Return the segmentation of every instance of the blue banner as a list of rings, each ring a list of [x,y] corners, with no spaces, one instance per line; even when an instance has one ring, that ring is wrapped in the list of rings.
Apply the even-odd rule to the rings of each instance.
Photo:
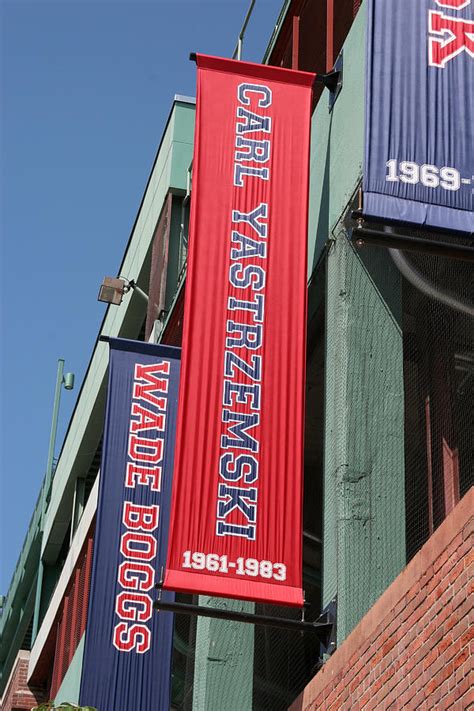
[[[366,216],[467,233],[474,233],[473,196],[474,192],[474,0],[368,0],[366,91],[366,129],[363,212]]]
[[[122,339],[110,339],[109,382],[91,582],[80,695],[81,704],[94,706],[101,711],[166,711],[170,708],[173,613],[153,611],[153,602],[156,597],[155,585],[166,562],[180,362],[180,349]],[[163,593],[163,600],[174,600],[173,593]]]

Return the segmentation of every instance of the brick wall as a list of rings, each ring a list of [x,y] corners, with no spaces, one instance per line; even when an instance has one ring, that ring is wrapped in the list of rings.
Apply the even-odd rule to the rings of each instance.
[[[474,489],[472,487],[423,547],[379,599],[291,706],[291,711],[346,711],[400,709],[465,711],[474,706],[473,683],[473,643],[474,567],[473,551],[474,527]]]
[[[3,698],[0,707],[4,711],[12,711],[12,709],[25,710],[30,711],[31,708],[46,700],[42,689],[27,686],[28,665],[30,653],[24,650],[20,650],[12,670],[8,684]]]

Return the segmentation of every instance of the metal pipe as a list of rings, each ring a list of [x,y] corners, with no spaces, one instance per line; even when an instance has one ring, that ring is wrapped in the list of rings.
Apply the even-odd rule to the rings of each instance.
[[[128,293],[131,289],[136,292],[148,303],[149,297],[136,283],[133,279],[130,280],[126,277],[120,276],[119,279],[123,279],[126,282],[123,288],[123,293]]]
[[[148,303],[149,299],[148,295],[134,282],[130,282],[130,285],[133,290],[137,293]]]
[[[254,7],[256,0],[251,0],[251,2],[241,29],[239,33],[237,42],[234,51],[232,55],[232,59],[241,60],[243,41],[244,35]]]
[[[366,243],[372,245],[381,246],[388,248],[402,249],[406,251],[414,251],[466,261],[474,261],[474,248],[442,241],[431,241],[426,239],[403,235],[393,232],[386,232],[379,230],[362,227],[353,228],[352,235],[352,239],[357,245],[362,246]]]
[[[48,451],[47,465],[46,470],[46,481],[44,501],[45,505],[49,495],[49,490],[53,476],[54,453],[55,449],[59,411],[61,392],[61,388],[63,383],[64,371],[64,360],[59,358],[58,362],[57,375],[55,389],[51,427]],[[42,516],[44,516],[45,508],[44,506],[42,509]]]
[[[161,611],[215,618],[252,624],[275,627],[301,632],[304,631],[316,633],[322,639],[326,639],[332,628],[332,623],[326,622],[307,622],[282,618],[259,615],[249,613],[203,607],[196,605],[186,603],[172,602],[166,602],[162,600],[157,600],[153,603],[154,609]]]
[[[54,454],[56,441],[60,402],[62,385],[65,381],[64,374],[64,359],[58,359],[57,373],[53,406],[46,471],[42,490],[40,506],[40,527],[41,547],[44,527],[44,519],[50,492],[54,471]],[[37,576],[35,601],[32,630],[32,641],[34,642],[38,631],[41,602],[41,597],[44,573],[44,565],[41,555],[41,548],[40,549],[40,557]],[[71,389],[73,385],[73,379],[72,374],[67,374],[68,382],[68,389]]]

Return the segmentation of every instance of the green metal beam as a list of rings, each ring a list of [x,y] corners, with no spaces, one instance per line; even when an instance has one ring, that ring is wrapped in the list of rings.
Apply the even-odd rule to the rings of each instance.
[[[253,679],[254,626],[252,625],[206,617],[198,617],[197,628],[193,698],[193,711],[240,711],[252,708]],[[252,613],[254,609],[253,603],[243,601],[199,596],[199,606]]]

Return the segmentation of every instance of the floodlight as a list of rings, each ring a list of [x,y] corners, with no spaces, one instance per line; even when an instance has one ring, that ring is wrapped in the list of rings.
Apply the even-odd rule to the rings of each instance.
[[[129,280],[123,277],[113,278],[115,277],[104,277],[104,279],[99,290],[98,300],[107,303],[115,305],[119,305],[122,303],[123,295],[127,293],[132,289],[138,293],[144,300],[148,302],[148,295],[136,284],[134,280]]]
[[[124,279],[109,277],[105,277],[100,287],[99,291],[98,300],[107,303],[115,305],[120,305],[122,301],[125,291],[126,283]]]

